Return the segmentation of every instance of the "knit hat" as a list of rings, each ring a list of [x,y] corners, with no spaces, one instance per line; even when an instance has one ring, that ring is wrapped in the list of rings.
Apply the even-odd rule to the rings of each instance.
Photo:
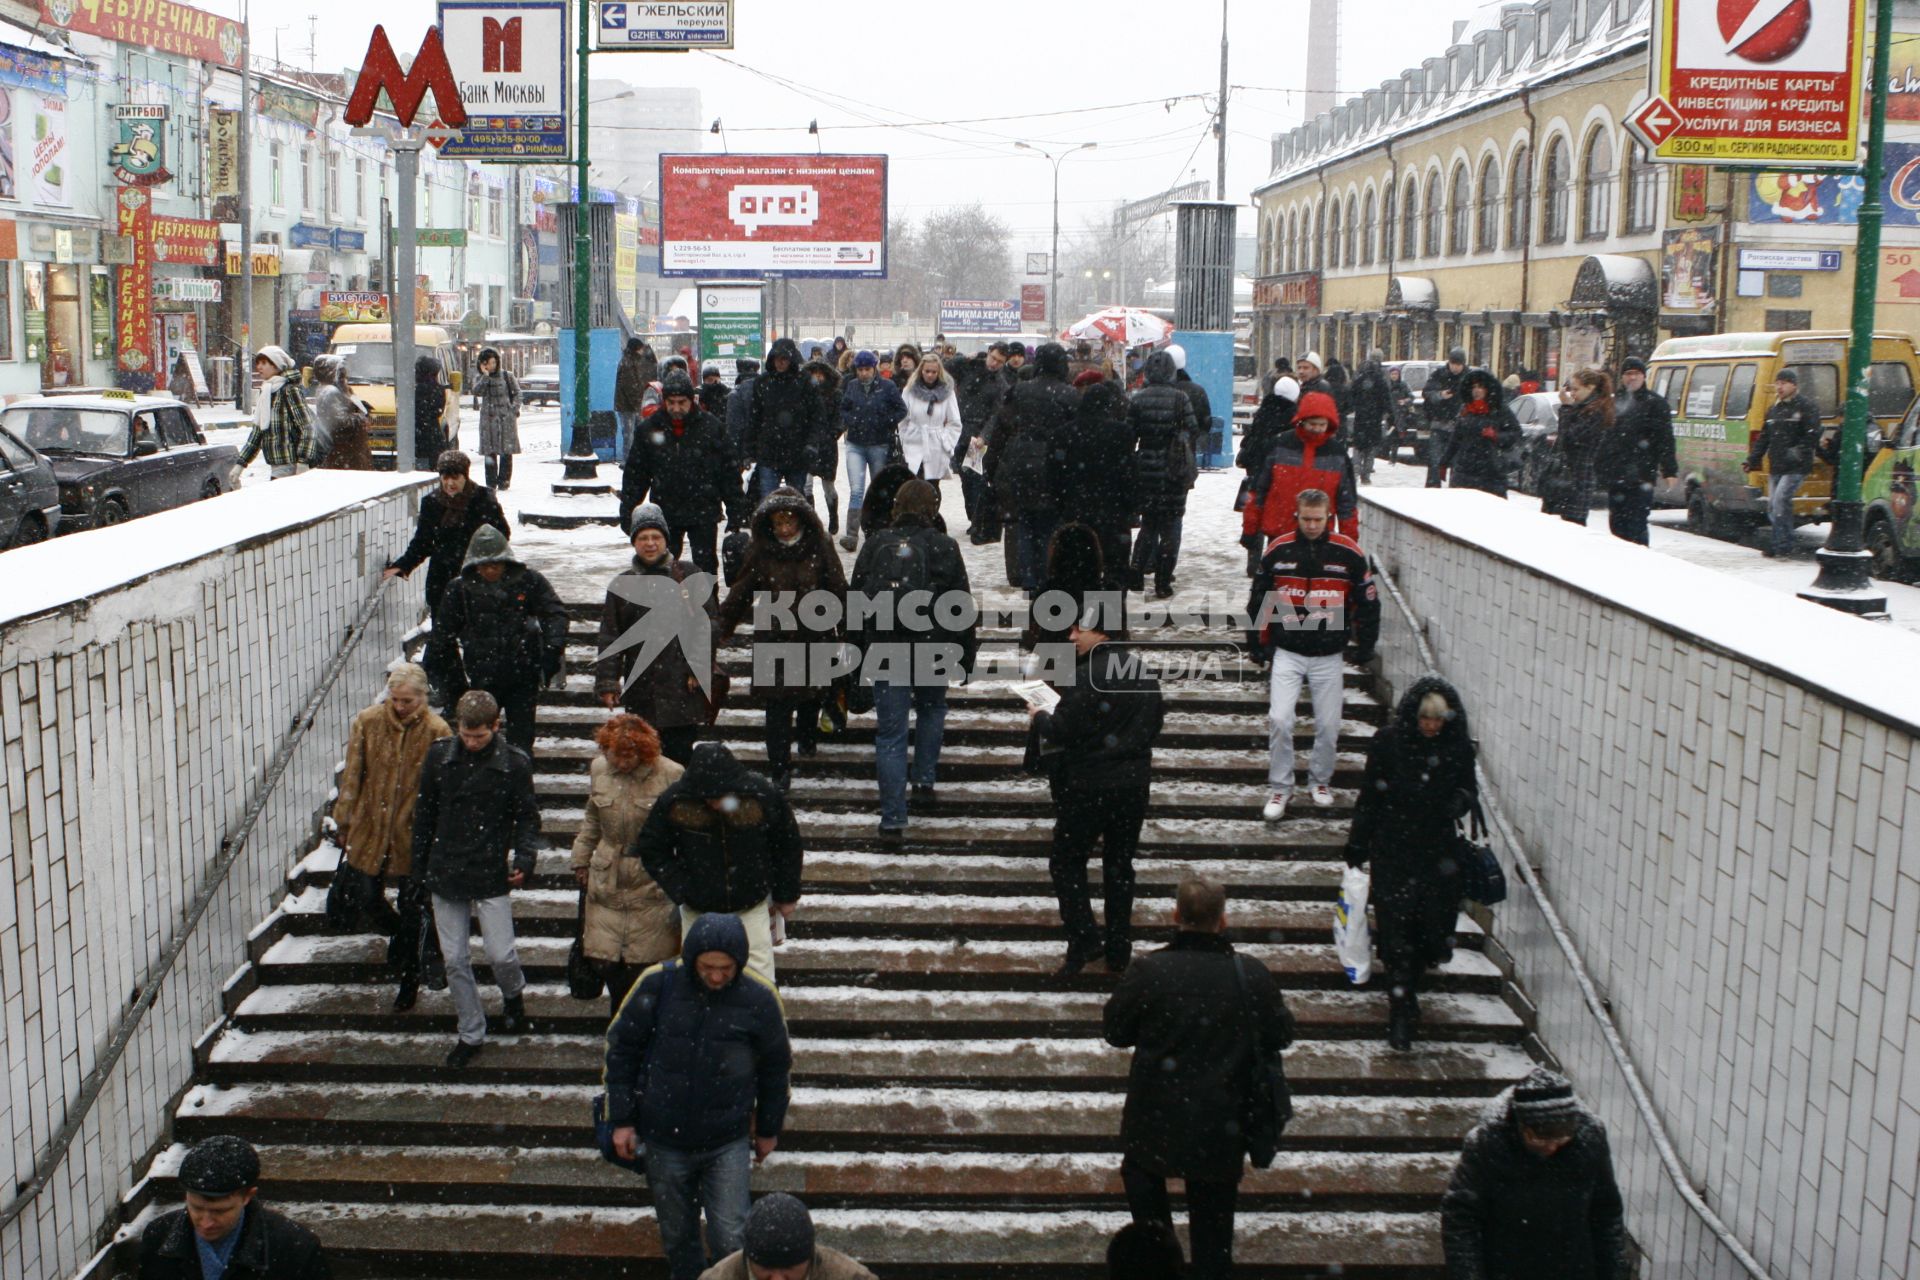
[[[893,515],[896,523],[902,515],[918,516],[931,522],[938,512],[940,503],[938,490],[929,482],[916,478],[901,485],[894,496]]]
[[[230,1135],[217,1135],[203,1140],[187,1153],[180,1166],[179,1181],[184,1190],[208,1197],[221,1197],[238,1193],[259,1185],[260,1163],[255,1149],[246,1141]]]
[[[1090,368],[1082,371],[1073,379],[1072,386],[1083,389],[1105,380],[1102,370]]]
[[[877,368],[879,361],[874,351],[862,349],[854,358],[854,368]]]
[[[694,398],[695,390],[691,379],[683,369],[676,368],[668,372],[661,381],[661,400],[676,396]]]
[[[1324,419],[1331,429],[1337,428],[1340,420],[1339,410],[1333,397],[1327,393],[1315,391],[1307,394],[1300,398],[1293,423],[1298,424],[1310,418]]]
[[[1775,380],[1788,382],[1797,386],[1798,382],[1797,374],[1791,368],[1784,368],[1776,373]]]
[[[283,374],[292,371],[296,363],[293,357],[282,347],[275,345],[261,347],[256,354],[256,359],[263,357],[270,361],[278,372]]]
[[[754,1204],[747,1218],[744,1233],[744,1252],[749,1261],[761,1267],[778,1268],[791,1267],[810,1262],[815,1254],[815,1230],[808,1211],[802,1202],[790,1194],[773,1193],[763,1197]]]
[[[1448,363],[1456,363],[1464,365],[1467,361],[1467,357],[1465,349],[1461,347],[1454,347],[1449,351],[1448,358]]]
[[[1283,376],[1275,380],[1273,390],[1274,394],[1290,401],[1297,402],[1300,396],[1301,390],[1299,381],[1291,376]]]
[[[1185,370],[1187,361],[1187,356],[1183,346],[1176,344],[1171,344],[1164,350],[1172,357],[1176,370]]]
[[[1320,353],[1316,351],[1310,351],[1301,357],[1300,363],[1305,364],[1310,363],[1317,369],[1324,371],[1325,364]]]
[[[1630,371],[1646,372],[1648,367],[1645,359],[1637,357],[1629,357],[1623,361],[1621,368],[1623,373]]]
[[[629,516],[628,529],[630,539],[645,529],[653,529],[658,531],[664,536],[670,537],[668,522],[661,507],[654,502],[646,502],[635,507]]]
[[[1546,1067],[1536,1067],[1522,1082],[1514,1086],[1509,1106],[1509,1114],[1517,1125],[1538,1132],[1569,1132],[1583,1115],[1583,1108],[1576,1098],[1570,1080]]]

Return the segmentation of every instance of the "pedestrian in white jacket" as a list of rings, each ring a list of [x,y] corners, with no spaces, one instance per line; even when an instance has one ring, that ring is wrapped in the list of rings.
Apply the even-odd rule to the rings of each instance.
[[[951,378],[939,358],[929,358],[921,361],[903,396],[908,415],[898,425],[898,436],[906,465],[919,477],[935,483],[947,476],[952,469],[951,456],[963,430],[958,396]]]

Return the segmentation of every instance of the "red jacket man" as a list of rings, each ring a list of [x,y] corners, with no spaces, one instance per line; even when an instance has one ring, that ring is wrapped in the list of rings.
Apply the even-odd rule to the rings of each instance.
[[[1243,512],[1243,545],[1261,550],[1274,538],[1293,532],[1298,494],[1311,488],[1333,495],[1335,510],[1335,532],[1349,539],[1357,538],[1357,487],[1352,464],[1344,443],[1337,439],[1339,413],[1333,397],[1321,391],[1303,394],[1293,420],[1294,430],[1279,435],[1265,465],[1252,473],[1249,497]]]

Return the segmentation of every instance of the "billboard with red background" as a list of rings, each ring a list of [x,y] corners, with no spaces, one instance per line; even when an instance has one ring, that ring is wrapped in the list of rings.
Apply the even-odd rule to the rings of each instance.
[[[661,155],[660,275],[696,277],[829,276],[883,279],[886,275],[887,192],[885,155]]]

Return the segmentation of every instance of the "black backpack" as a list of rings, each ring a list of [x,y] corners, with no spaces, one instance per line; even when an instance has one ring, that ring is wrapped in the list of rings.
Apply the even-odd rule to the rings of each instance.
[[[933,586],[929,550],[922,536],[930,530],[916,530],[912,533],[889,531],[874,540],[877,544],[871,554],[872,583],[869,593],[876,596],[889,592],[897,599],[914,592],[930,592]]]

